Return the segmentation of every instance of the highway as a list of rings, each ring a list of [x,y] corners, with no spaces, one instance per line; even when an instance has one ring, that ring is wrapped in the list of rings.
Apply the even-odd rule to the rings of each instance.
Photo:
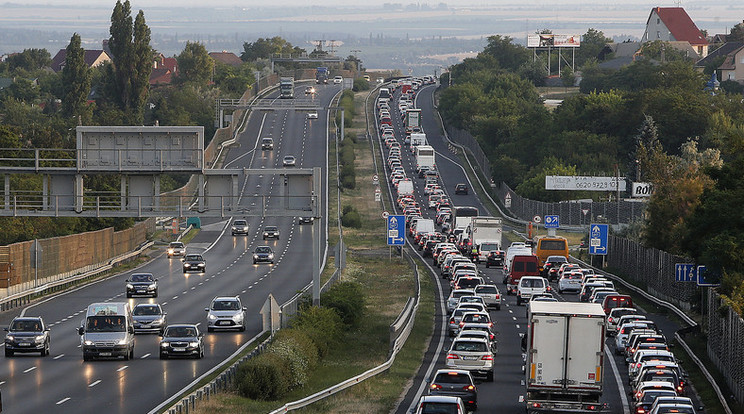
[[[307,264],[312,258],[311,225],[299,225],[294,218],[246,217],[252,232],[247,236],[230,236],[229,220],[203,220],[201,231],[186,248],[188,252],[203,253],[207,263],[207,273],[183,275],[180,259],[169,259],[164,254],[134,271],[151,272],[159,279],[159,298],[125,298],[125,281],[133,271],[108,278],[37,302],[23,309],[16,309],[0,314],[0,325],[7,326],[13,317],[23,314],[29,316],[41,315],[51,327],[51,355],[47,357],[29,354],[17,354],[0,363],[0,385],[5,413],[59,413],[102,412],[119,413],[146,413],[233,353],[239,347],[263,330],[258,312],[271,292],[281,304],[311,281],[312,273]],[[206,353],[203,360],[159,360],[157,335],[140,335],[136,336],[135,359],[128,361],[119,360],[83,362],[79,336],[76,331],[89,304],[103,301],[128,301],[132,304],[157,302],[163,305],[170,323],[198,323],[205,334]],[[290,110],[256,111],[250,114],[236,144],[228,153],[225,168],[282,168],[282,156],[295,155],[298,168],[323,167],[323,188],[327,188],[326,174],[327,158],[327,110],[319,111],[319,119],[308,120],[305,112]],[[206,333],[206,308],[216,295],[239,295],[247,311],[246,331]],[[279,240],[267,241],[278,257],[275,265],[251,263],[254,246],[264,244],[260,234],[264,225],[278,225],[281,233]],[[281,182],[276,176],[251,175],[242,185],[243,195],[278,195]],[[328,106],[341,87],[330,85],[318,85],[318,93],[313,97],[321,106]],[[272,137],[276,143],[273,151],[261,151],[256,142],[263,137]],[[324,194],[321,208],[323,233],[327,236],[327,198]],[[304,99],[304,86],[295,85],[296,96]]]
[[[499,413],[522,413],[526,410],[523,401],[525,392],[523,367],[524,361],[521,349],[521,334],[526,333],[527,321],[525,306],[517,306],[515,296],[506,296],[502,270],[478,265],[488,283],[496,284],[502,292],[503,304],[500,311],[491,310],[490,314],[497,332],[498,352],[494,362],[494,381],[478,383],[478,412]],[[443,188],[455,206],[474,206],[480,209],[481,215],[490,215],[473,190],[464,171],[459,164],[457,155],[453,154],[438,124],[433,103],[434,86],[426,86],[418,90],[416,97],[416,108],[422,109],[423,129],[431,146],[436,150],[436,162]],[[397,413],[404,414],[413,409],[420,396],[426,394],[426,382],[437,369],[445,368],[446,353],[452,341],[446,333],[444,302],[450,291],[448,281],[439,277],[439,269],[431,265],[431,258],[425,258],[425,262],[436,275],[437,291],[434,335],[426,352],[424,361],[403,400],[398,406]],[[602,401],[608,405],[603,412],[610,413],[629,413],[627,389],[628,375],[624,360],[614,354],[614,338],[608,340],[605,348],[604,393]],[[415,175],[414,157],[404,145],[400,155],[407,175],[413,180],[417,200],[425,217],[434,218],[433,210],[426,210],[428,203],[423,193],[424,180]],[[396,137],[403,145],[404,129],[396,99],[391,101],[391,111]],[[659,315],[649,315],[670,337],[679,327],[667,318]],[[557,294],[557,286],[553,284],[554,294],[559,300],[578,301],[578,295],[569,293]],[[454,186],[459,183],[468,183],[469,195],[454,195]],[[381,142],[383,158],[387,158],[387,147]],[[385,178],[389,177],[390,172],[385,161]],[[400,96],[396,91],[395,98]]]

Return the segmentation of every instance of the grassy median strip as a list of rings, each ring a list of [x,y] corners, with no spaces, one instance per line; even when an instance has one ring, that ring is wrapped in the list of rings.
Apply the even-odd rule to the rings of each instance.
[[[364,313],[358,325],[343,332],[341,339],[318,362],[303,385],[292,389],[278,400],[272,401],[252,400],[241,396],[236,392],[219,394],[197,408],[196,413],[220,412],[253,413],[267,412],[344,381],[383,363],[388,359],[389,345],[389,326],[396,319],[409,297],[415,295],[415,281],[410,264],[398,256],[390,257],[385,242],[385,231],[381,203],[374,201],[374,187],[372,177],[376,172],[369,143],[363,140],[355,141],[355,136],[364,136],[366,125],[363,111],[366,92],[354,95],[355,106],[359,109],[352,122],[346,129],[346,138],[340,148],[353,148],[354,177],[353,186],[344,186],[341,193],[341,209],[358,213],[359,220],[355,227],[343,226],[344,239],[348,249],[347,264],[341,280],[357,283],[364,292]],[[433,282],[419,263],[421,274],[421,300],[413,329],[405,345],[399,353],[393,366],[388,371],[300,410],[306,412],[354,412],[387,413],[394,408],[409,382],[421,364],[427,344],[433,330],[434,304]],[[329,215],[335,218],[337,209],[335,155],[335,140],[330,143],[329,165]],[[332,248],[338,237],[335,219],[329,218],[329,242]],[[333,258],[329,258],[324,276],[328,277],[334,271]],[[348,153],[340,158],[348,162]]]

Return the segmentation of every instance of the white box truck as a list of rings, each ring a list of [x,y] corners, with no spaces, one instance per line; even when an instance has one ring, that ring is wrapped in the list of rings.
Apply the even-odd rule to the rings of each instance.
[[[528,322],[526,360],[526,413],[531,414],[545,412],[573,412],[588,413],[601,411],[602,407],[600,400],[603,390],[603,382],[605,315],[602,306],[598,304],[567,302],[538,302],[530,303]]]
[[[399,181],[397,185],[397,191],[399,198],[400,196],[409,195],[413,195],[414,193],[414,189],[413,182],[409,179],[404,179],[400,181]]]
[[[416,171],[424,167],[428,167],[431,169],[435,169],[435,152],[432,146],[424,145],[420,145],[416,147],[415,157],[416,167]]]
[[[502,244],[502,219],[491,217],[473,217],[467,229],[471,243],[478,249],[478,256],[475,262],[485,261],[489,253],[493,251],[500,251]]]
[[[428,145],[427,139],[425,133],[412,133],[410,137],[410,145],[414,147],[418,146],[427,145]]]

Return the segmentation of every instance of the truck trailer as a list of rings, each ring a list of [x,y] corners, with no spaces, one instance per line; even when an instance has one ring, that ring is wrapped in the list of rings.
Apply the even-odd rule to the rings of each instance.
[[[327,84],[328,82],[328,68],[326,67],[317,67],[316,72],[316,84]]]
[[[469,225],[467,229],[468,236],[473,245],[478,249],[478,255],[475,259],[476,263],[480,261],[485,261],[489,253],[493,251],[501,251],[502,241],[502,219],[491,217],[474,217]]]
[[[526,412],[530,414],[548,412],[592,413],[601,411],[604,407],[600,402],[603,390],[603,382],[605,315],[601,305],[593,303],[557,302],[538,302],[530,302],[528,321],[526,360],[525,370],[526,374]]]
[[[294,98],[294,78],[290,77],[280,77],[280,83],[279,87],[280,91],[280,97],[284,99],[290,99]]]

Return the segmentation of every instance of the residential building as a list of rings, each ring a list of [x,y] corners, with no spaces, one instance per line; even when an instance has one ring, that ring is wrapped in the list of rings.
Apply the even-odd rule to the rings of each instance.
[[[210,52],[209,55],[211,57],[216,61],[230,66],[239,66],[244,63],[238,56],[231,52],[223,51],[221,52]]]
[[[704,58],[698,61],[695,66],[700,71],[704,70],[706,66],[713,64],[717,64],[716,72],[717,78],[721,81],[732,80],[740,83],[744,83],[744,42],[727,42]]]
[[[110,56],[103,50],[84,50],[84,62],[91,68],[96,67],[111,61]],[[64,68],[66,57],[66,49],[60,49],[59,51],[52,60],[51,67],[54,72],[59,72]]]
[[[686,41],[692,46],[700,57],[705,57],[708,53],[708,41],[692,20],[684,9],[680,7],[657,7],[652,9],[646,24],[646,28],[641,42],[649,42],[657,40],[666,41]]]

